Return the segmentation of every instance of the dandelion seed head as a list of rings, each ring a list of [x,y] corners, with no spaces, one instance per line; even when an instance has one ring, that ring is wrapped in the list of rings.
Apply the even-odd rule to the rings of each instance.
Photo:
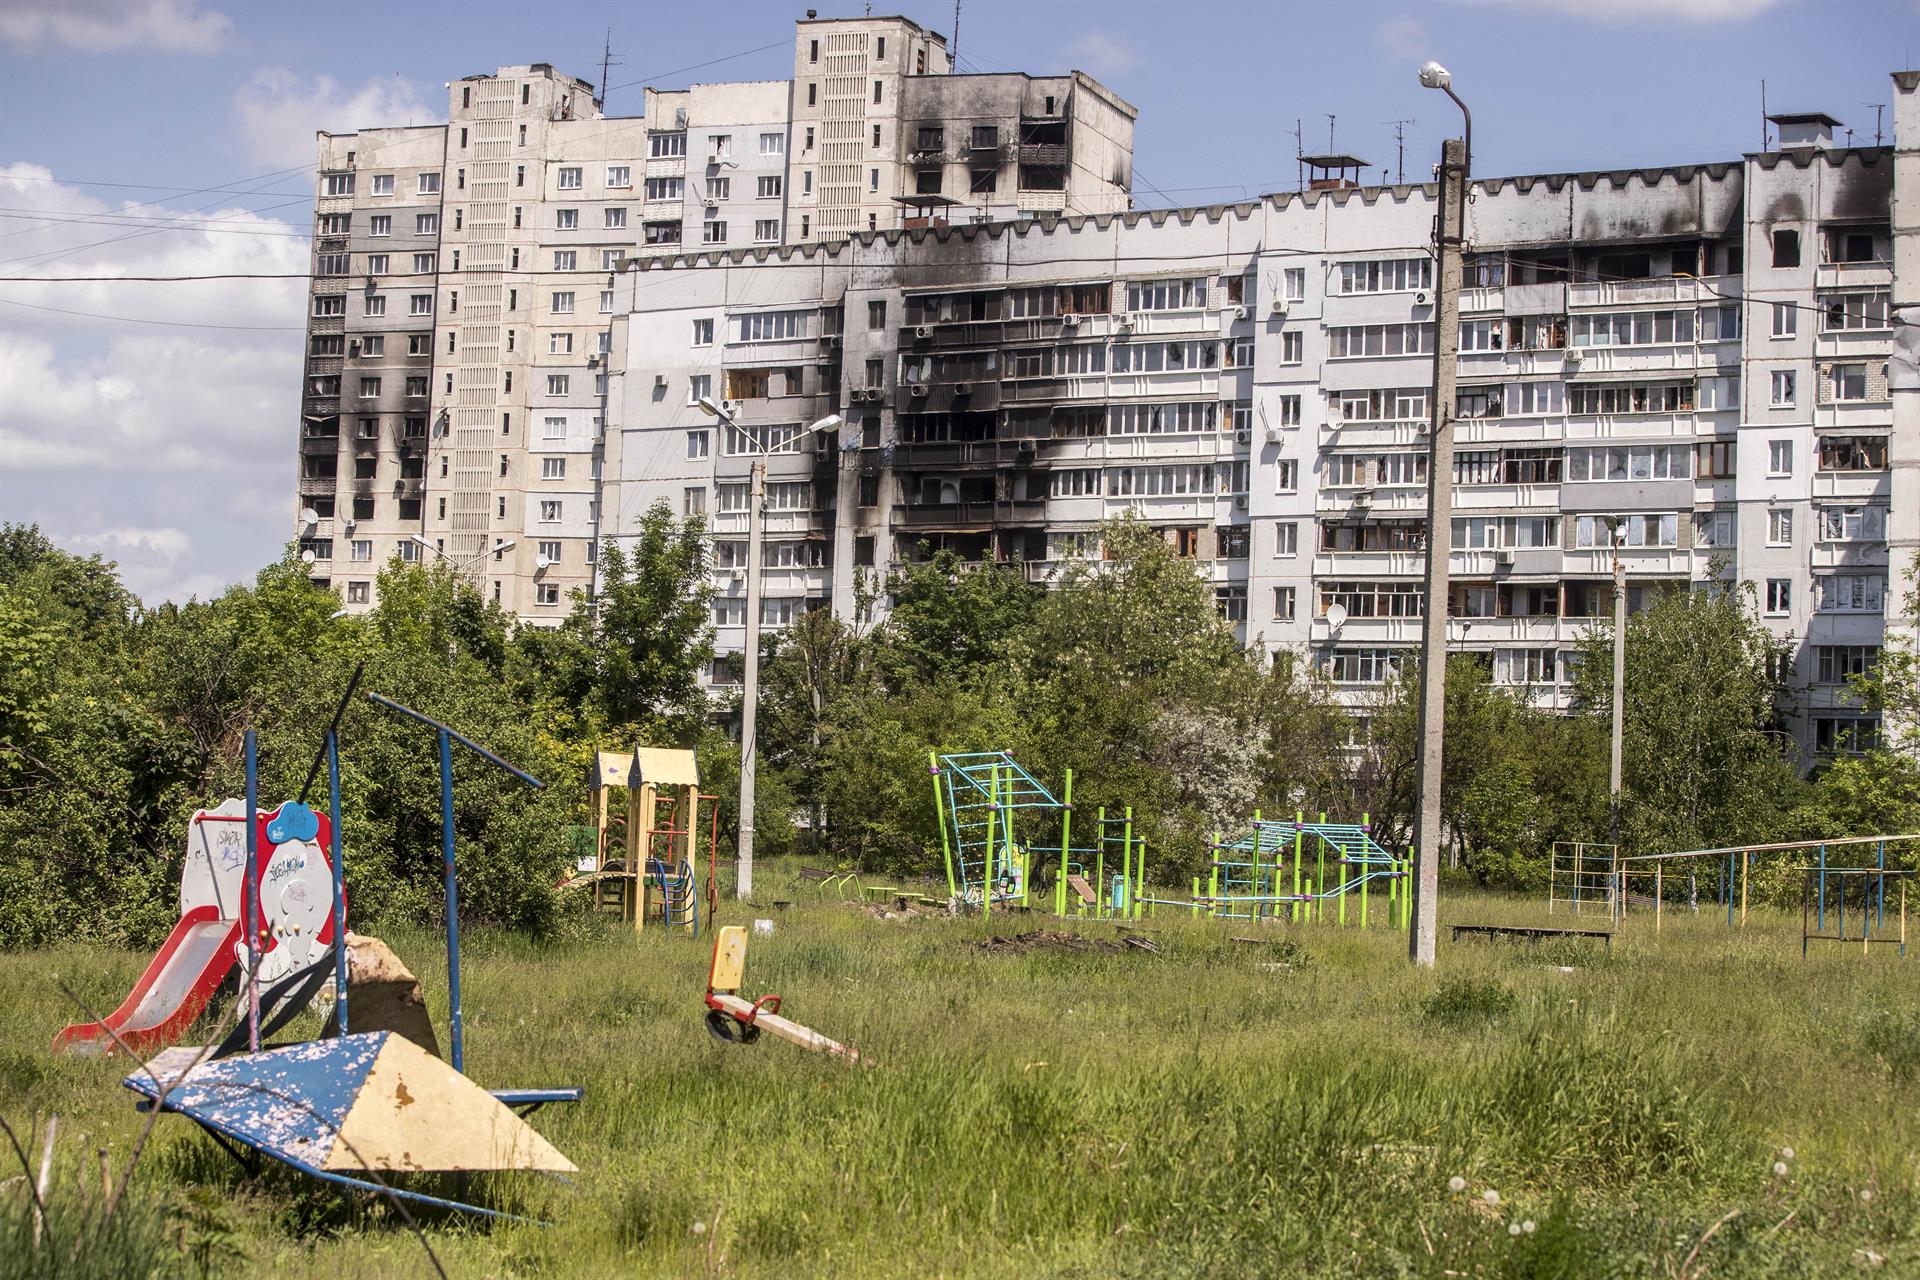
[[[1486,1203],[1491,1206],[1497,1206],[1500,1202],[1500,1195],[1496,1189],[1488,1188],[1483,1194],[1483,1198]]]
[[[1873,1194],[1872,1190],[1863,1188],[1859,1193],[1859,1198],[1863,1203],[1870,1202],[1873,1198]]]
[[[699,1235],[704,1234],[707,1229],[707,1224],[702,1221],[697,1221],[692,1224],[692,1234]]]
[[[1789,1161],[1795,1158],[1795,1153],[1793,1148],[1789,1146],[1781,1148],[1780,1153],[1781,1158]]]
[[[1536,1228],[1536,1224],[1534,1220],[1528,1219],[1521,1222],[1521,1230],[1527,1234],[1535,1233]]]
[[[1518,1223],[1510,1223],[1508,1229],[1510,1236],[1517,1237],[1522,1233],[1522,1226]]]
[[[1788,1165],[1783,1161],[1776,1161],[1772,1167],[1773,1173],[1777,1176],[1785,1176],[1788,1171]]]
[[[1457,1193],[1464,1191],[1467,1185],[1465,1177],[1455,1175],[1449,1179],[1448,1186],[1450,1191]]]

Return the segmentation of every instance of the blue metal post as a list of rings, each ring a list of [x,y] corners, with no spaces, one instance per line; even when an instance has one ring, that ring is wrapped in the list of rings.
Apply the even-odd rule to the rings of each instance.
[[[1824,898],[1826,879],[1826,845],[1822,842],[1817,848],[1818,866],[1818,890],[1816,900],[1816,930],[1824,930]]]
[[[455,870],[455,847],[451,741],[448,731],[442,726],[438,731],[441,788],[442,840],[449,984],[451,1064],[456,1071],[463,1071],[463,1043],[459,953],[457,884]]]
[[[254,922],[257,904],[259,874],[257,833],[257,744],[255,732],[249,727],[243,735],[245,780],[247,866],[242,895],[241,927],[248,954],[248,1001],[249,1049],[256,1052],[260,1049],[260,1015],[258,973],[260,959],[259,934]]]
[[[1875,904],[1876,908],[1875,927],[1884,927],[1885,885],[1884,874],[1876,878]],[[1879,841],[1877,847],[1877,868],[1884,873],[1886,851],[1884,841]]]
[[[344,870],[342,860],[341,808],[337,732],[331,729],[327,732],[325,744],[328,765],[331,832],[331,859],[333,884],[336,1008],[338,1034],[343,1037],[349,1034],[348,1017],[348,963],[346,945],[346,915],[344,899]]]

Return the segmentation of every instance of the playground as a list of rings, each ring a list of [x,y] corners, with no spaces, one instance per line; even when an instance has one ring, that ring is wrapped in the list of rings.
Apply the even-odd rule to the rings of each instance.
[[[721,926],[772,918],[774,934],[751,936],[744,989],[785,993],[793,1015],[860,1050],[866,1069],[765,1036],[754,1046],[720,1044],[700,1026],[709,941],[600,914],[564,943],[480,931],[462,934],[467,1074],[482,1086],[563,1081],[583,1089],[580,1102],[538,1113],[540,1133],[582,1170],[567,1183],[530,1173],[489,1174],[469,1188],[477,1203],[551,1225],[423,1214],[427,1239],[449,1275],[840,1275],[1489,1274],[1819,1274],[1912,1272],[1920,1026],[1909,973],[1888,949],[1817,945],[1802,961],[1798,911],[1754,909],[1744,930],[1709,911],[1669,913],[1659,935],[1633,911],[1613,950],[1444,943],[1440,975],[1408,969],[1404,933],[1378,925],[1258,925],[1171,909],[1125,928],[1157,951],[981,948],[986,939],[1045,927],[1110,941],[1121,925],[1036,912],[878,921],[776,862],[758,873],[791,907],[759,912],[722,897]],[[147,956],[74,946],[0,957],[0,1104],[9,1118],[61,1114],[52,1204],[98,1203],[102,1147],[117,1177],[145,1122],[119,1084],[125,1061],[46,1055],[76,996],[104,1008],[129,991]],[[335,1279],[432,1273],[419,1241],[378,1198],[348,1195],[272,1165],[251,1175],[178,1116],[156,1127],[133,1186],[161,1208],[198,1188],[251,1270]],[[1441,922],[1547,923],[1542,902],[1447,883]],[[435,1025],[448,1027],[445,937],[420,932],[387,938],[421,978]],[[307,1012],[284,1035],[318,1035],[319,1013]]]

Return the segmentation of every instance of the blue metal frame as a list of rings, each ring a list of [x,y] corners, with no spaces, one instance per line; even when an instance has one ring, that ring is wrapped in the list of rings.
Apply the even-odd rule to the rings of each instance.
[[[257,907],[258,883],[260,873],[257,834],[257,743],[255,731],[248,727],[243,736],[244,749],[247,869],[242,888],[241,928],[248,952],[247,995],[248,1039],[250,1052],[260,1049],[260,1011],[258,977],[260,956],[258,931],[253,922]]]
[[[1005,751],[938,755],[939,783],[947,798],[945,818],[951,829],[958,890],[963,901],[1009,901],[1025,895],[1030,866],[1021,874],[1001,863],[1008,849],[1017,848],[1033,854],[1040,846],[1019,842],[1012,833],[1014,812],[1023,808],[1057,811],[1066,806]]]
[[[325,742],[329,780],[329,809],[331,825],[331,854],[334,906],[334,940],[337,1032],[342,1036],[349,1034],[348,1009],[348,961],[346,943],[346,915],[344,893],[344,873],[342,857],[341,810],[338,741],[336,729],[327,730]]]
[[[454,741],[537,789],[544,786],[539,780],[440,722],[371,691],[366,695],[372,702],[436,730],[440,773],[442,841],[450,1007],[450,1061],[455,1070],[464,1072],[462,996],[460,981],[458,910],[451,745]]]

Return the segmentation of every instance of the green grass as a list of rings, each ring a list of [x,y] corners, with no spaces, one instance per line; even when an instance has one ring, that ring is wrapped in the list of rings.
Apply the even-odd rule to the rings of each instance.
[[[475,1179],[474,1195],[552,1220],[547,1228],[434,1219],[433,1246],[453,1276],[1164,1276],[1171,1275],[1798,1276],[1843,1274],[1883,1257],[1882,1274],[1918,1274],[1920,1001],[1908,963],[1831,944],[1802,963],[1796,919],[1759,916],[1743,934],[1674,912],[1657,941],[1639,917],[1614,947],[1443,943],[1437,974],[1407,967],[1404,934],[1329,927],[1263,928],[1300,952],[1232,942],[1256,930],[1244,922],[1148,921],[1161,953],[986,955],[966,942],[1052,922],[1047,916],[881,921],[787,886],[786,871],[763,867],[764,896],[798,899],[783,913],[727,905],[724,920],[772,915],[778,933],[749,947],[749,993],[782,992],[790,1015],[862,1049],[874,1066],[855,1069],[772,1040],[735,1048],[713,1043],[700,1022],[708,943],[592,926],[550,945],[475,930],[464,953],[469,1073],[486,1086],[581,1084],[585,1102],[540,1113],[536,1125],[582,1168],[573,1187],[519,1175]],[[184,1119],[163,1119],[136,1185],[161,1241],[196,1240],[213,1273],[361,1278],[427,1273],[419,1245],[384,1206],[342,1197],[281,1171],[248,1177]],[[97,1180],[97,1146],[123,1161],[140,1123],[113,1063],[48,1058],[44,1045],[71,1014],[54,974],[99,1006],[118,1000],[145,957],[77,947],[0,957],[0,1111],[20,1130],[52,1110],[61,1113],[63,1174],[53,1201],[73,1212]],[[1449,889],[1442,920],[1546,923],[1540,903]],[[388,937],[423,980],[444,1029],[444,955],[429,935]],[[18,1183],[0,1193],[0,1251],[25,1212]],[[201,1274],[175,1252],[164,1274]]]

